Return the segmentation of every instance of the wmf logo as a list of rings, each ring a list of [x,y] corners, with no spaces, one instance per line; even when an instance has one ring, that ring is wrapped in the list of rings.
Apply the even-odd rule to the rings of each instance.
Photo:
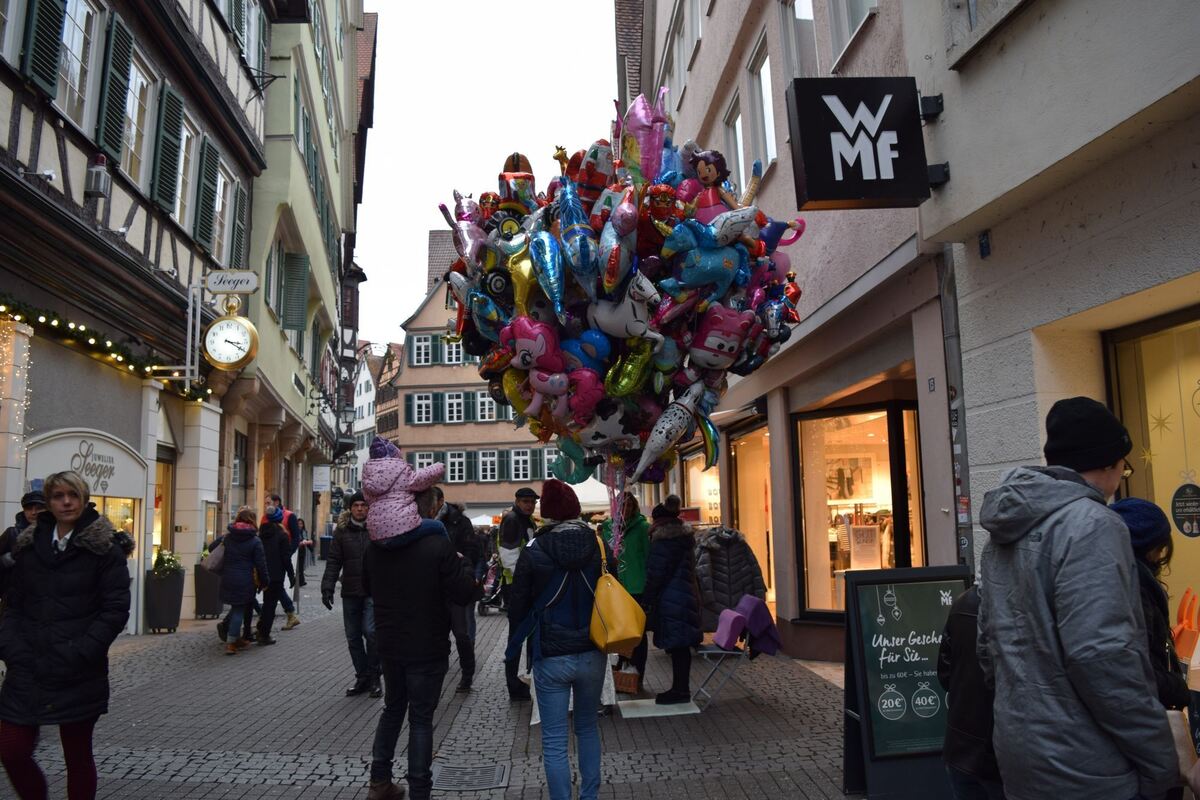
[[[880,130],[883,119],[892,100],[893,94],[885,94],[876,112],[870,112],[865,102],[860,102],[852,116],[838,96],[834,95],[822,95],[822,99],[835,116],[843,131],[830,133],[835,180],[844,181],[843,160],[848,168],[858,162],[863,180],[892,180],[894,176],[893,162],[900,156],[894,148],[899,139],[895,130]]]

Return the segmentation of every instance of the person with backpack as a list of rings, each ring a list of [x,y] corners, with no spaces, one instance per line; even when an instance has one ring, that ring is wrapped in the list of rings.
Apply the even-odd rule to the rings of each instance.
[[[601,750],[597,713],[609,660],[591,641],[590,628],[596,584],[601,572],[601,544],[593,530],[580,520],[580,503],[569,485],[553,478],[542,485],[541,513],[548,521],[535,539],[523,549],[517,562],[510,598],[509,618],[514,628],[508,647],[508,659],[518,658],[526,636],[532,641],[534,682],[541,721],[543,763],[551,800],[570,800],[572,779],[568,751],[568,712],[574,697],[574,723],[580,774],[579,800],[596,800],[599,791]],[[606,559],[615,561],[606,547]]]
[[[651,543],[647,566],[647,577],[642,599],[647,618],[646,627],[654,632],[653,645],[671,654],[673,681],[670,689],[656,696],[656,703],[664,705],[685,703],[691,701],[690,674],[693,648],[701,643],[703,636],[700,617],[700,606],[696,581],[696,563],[694,551],[694,536],[692,528],[679,517],[682,505],[679,497],[671,495],[652,510]]]

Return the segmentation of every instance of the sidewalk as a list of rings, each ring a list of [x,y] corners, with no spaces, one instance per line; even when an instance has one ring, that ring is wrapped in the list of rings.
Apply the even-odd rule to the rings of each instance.
[[[302,625],[289,632],[276,631],[279,644],[226,657],[213,631],[215,622],[189,623],[175,635],[122,637],[111,650],[112,711],[100,720],[95,739],[101,798],[287,798],[291,800],[346,800],[365,797],[370,747],[381,700],[342,696],[353,678],[342,632],[340,607],[329,613],[320,604],[316,581],[310,581],[301,599]],[[740,677],[753,693],[729,685],[717,703],[700,715],[628,720],[616,715],[602,718],[604,798],[840,798],[841,690],[798,662],[782,658],[759,658],[745,666]],[[436,720],[436,761],[459,766],[510,764],[508,788],[486,792],[434,792],[434,797],[504,800],[544,798],[539,731],[529,726],[531,704],[509,704],[500,659],[508,620],[495,614],[478,619],[479,675],[470,695],[454,694],[459,675],[453,651]],[[37,756],[52,781],[51,796],[65,795],[65,777],[56,732],[47,728]],[[654,692],[669,684],[669,658],[652,648],[647,685]],[[405,772],[405,755],[397,752],[397,774]],[[0,797],[12,790],[0,779]]]

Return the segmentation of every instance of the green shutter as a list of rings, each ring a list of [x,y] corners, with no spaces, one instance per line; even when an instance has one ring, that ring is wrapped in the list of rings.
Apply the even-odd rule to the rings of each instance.
[[[477,417],[477,395],[475,391],[464,391],[464,421],[469,422],[475,422]]]
[[[465,476],[464,480],[468,482],[474,482],[478,481],[478,455],[477,451],[467,451],[466,456]]]
[[[295,140],[298,145],[302,143],[302,124],[300,94],[300,83],[297,76],[294,80],[294,136]]]
[[[447,455],[445,451],[434,451],[434,462],[443,464],[443,465],[448,467],[447,460]]]
[[[234,33],[239,45],[244,45],[246,25],[246,0],[231,0],[232,10],[232,18],[231,23],[234,30]]]
[[[530,474],[531,480],[540,480],[544,479],[544,451],[540,449],[531,449],[530,470]]]
[[[133,36],[117,14],[110,16],[106,46],[97,125],[96,142],[100,149],[116,162],[120,164],[125,124],[125,112],[133,50]]]
[[[56,96],[62,39],[65,16],[65,0],[31,0],[26,14],[23,49],[21,59],[21,71],[32,83],[52,98]]]
[[[282,300],[284,277],[284,271],[283,264],[285,255],[280,242],[276,248],[276,257],[275,261],[276,277],[276,285],[273,308],[277,316],[279,315],[282,307]]]
[[[310,260],[308,255],[287,253],[284,260],[284,278],[281,329],[303,331],[307,328],[307,313],[308,281],[310,269]]]
[[[193,235],[195,242],[206,249],[211,249],[213,243],[216,199],[217,193],[219,158],[218,150],[206,136],[201,143],[200,149],[197,185],[197,195]]]
[[[442,364],[444,360],[444,350],[441,335],[433,334],[431,337],[431,363],[435,365]]]
[[[509,481],[511,473],[510,467],[511,463],[511,452],[508,450],[500,450],[498,453],[498,481]]]
[[[415,467],[416,461],[416,455],[413,451],[406,454],[406,460],[408,461],[409,465]]]
[[[411,367],[415,366],[415,346],[412,337],[407,337],[405,349],[407,360],[407,366]]]
[[[244,253],[246,236],[246,217],[247,195],[245,188],[240,182],[236,187],[233,211],[234,216],[233,220],[232,243],[229,264],[230,268],[241,269],[245,267],[246,261]]]
[[[154,176],[151,188],[151,198],[155,204],[169,213],[175,209],[178,190],[179,167],[182,156],[181,144],[184,116],[184,105],[181,95],[169,86],[163,87],[158,106],[158,120],[154,151]]]
[[[412,425],[414,418],[414,397],[410,394],[405,394],[404,399],[405,403],[404,414],[404,421],[406,425]]]
[[[263,279],[264,292],[268,294],[269,299],[273,301],[276,298],[269,296],[273,287],[274,273],[274,247],[268,249],[264,270],[264,281]],[[273,303],[268,302],[268,307],[273,307]]]
[[[445,395],[441,392],[435,392],[433,395],[433,423],[438,424],[445,422]]]

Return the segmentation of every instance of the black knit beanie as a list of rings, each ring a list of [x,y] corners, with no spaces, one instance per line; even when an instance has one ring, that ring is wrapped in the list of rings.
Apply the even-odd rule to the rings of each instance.
[[[1110,466],[1126,456],[1133,447],[1127,428],[1104,405],[1090,398],[1081,396],[1058,401],[1052,407],[1046,418],[1047,439],[1044,448],[1047,465],[1064,466],[1079,472]]]

